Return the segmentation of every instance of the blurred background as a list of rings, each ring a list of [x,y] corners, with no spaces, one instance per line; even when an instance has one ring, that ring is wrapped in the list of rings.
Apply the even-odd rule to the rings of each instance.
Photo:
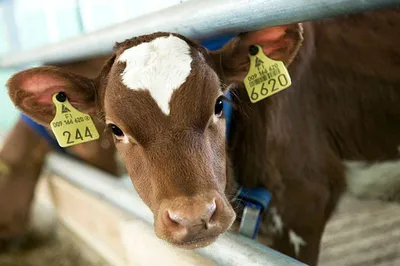
[[[83,34],[98,30],[133,18],[190,0],[154,0],[150,1],[128,0],[64,0],[60,1],[48,0],[0,0],[0,58],[17,52],[29,50],[49,44],[56,43],[69,38],[78,37]],[[5,88],[5,84],[10,75],[17,70],[0,68],[0,134],[3,134],[9,130],[15,122],[19,113],[13,106],[10,101]]]

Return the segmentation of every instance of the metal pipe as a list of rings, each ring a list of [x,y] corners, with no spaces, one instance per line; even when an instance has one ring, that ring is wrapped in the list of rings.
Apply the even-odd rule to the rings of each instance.
[[[52,153],[47,158],[46,166],[47,170],[54,173],[83,190],[98,197],[124,211],[142,220],[151,226],[154,222],[153,215],[149,209],[140,198],[130,182],[128,186],[122,181],[117,180],[108,174],[85,164],[60,154]],[[306,265],[287,256],[277,252],[252,240],[236,234],[230,233],[226,233],[214,243],[207,247],[196,250],[201,255],[214,261],[217,265],[224,266],[239,266],[243,265],[254,266],[278,266],[283,265],[292,266],[299,266]]]
[[[87,57],[110,53],[115,42],[120,41],[136,36],[159,31],[176,32],[191,38],[201,40],[221,34],[241,32],[255,30],[265,27],[312,20],[365,11],[390,7],[400,4],[400,0],[193,0],[124,22],[99,31],[76,37],[57,44],[48,45],[38,49],[17,53],[0,58],[0,67],[9,67],[33,63],[50,63],[71,61]]]

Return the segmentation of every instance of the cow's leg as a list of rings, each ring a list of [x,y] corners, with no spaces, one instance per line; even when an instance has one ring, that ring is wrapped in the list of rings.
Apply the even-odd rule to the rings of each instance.
[[[305,192],[303,187],[298,187],[305,193],[299,193],[295,193],[302,198],[294,198],[289,195],[291,191],[287,189],[283,196],[286,197],[284,208],[276,208],[272,215],[275,216],[273,220],[281,219],[282,223],[282,228],[277,229],[273,237],[272,248],[309,265],[316,265],[319,253],[321,240],[326,221],[324,218],[324,207],[327,203],[326,195],[317,195],[320,191],[313,195],[314,191],[308,188]]]
[[[319,166],[313,165],[315,171],[308,171],[301,176],[302,172],[294,173],[291,178],[283,178],[284,182],[284,188],[281,195],[276,201],[270,213],[272,222],[274,223],[273,243],[272,248],[299,260],[309,265],[317,265],[320,249],[321,239],[327,222],[334,210],[345,187],[345,180],[343,166],[339,160],[332,158],[332,160],[321,162],[325,165]],[[323,174],[323,177],[313,176],[309,174]]]
[[[0,175],[0,249],[5,242],[3,241],[23,235],[27,228],[29,220],[29,215],[32,201],[34,196],[35,186],[41,171],[45,156],[49,149],[48,145],[20,118],[14,127],[10,132],[7,137],[0,152],[0,159],[3,165]]]

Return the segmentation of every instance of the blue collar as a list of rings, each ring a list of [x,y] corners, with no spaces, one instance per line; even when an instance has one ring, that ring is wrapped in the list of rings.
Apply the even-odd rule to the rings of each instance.
[[[271,193],[266,189],[261,187],[250,189],[244,187],[240,187],[237,194],[236,201],[243,208],[243,212],[239,230],[239,233],[248,237],[255,239],[258,233],[261,219],[264,212],[267,209],[271,199]],[[233,118],[232,97],[231,93],[228,91],[225,96],[227,97],[230,102],[224,101],[223,110],[226,122],[226,139],[229,140],[231,136],[232,122]],[[224,35],[213,39],[209,39],[201,44],[209,50],[217,50],[223,47],[226,43],[232,39],[236,35]]]
[[[223,112],[225,117],[226,125],[226,139],[228,140],[230,139],[231,121],[232,123],[233,110],[232,103],[230,101],[232,101],[232,96],[230,91],[228,91],[225,95],[225,96],[229,101],[225,101],[224,100],[223,108]]]
[[[234,200],[243,208],[243,212],[239,229],[239,233],[248,237],[255,239],[258,233],[261,219],[264,212],[267,209],[271,199],[271,193],[267,189],[260,187],[249,189],[241,186],[238,190],[237,195]],[[224,101],[223,110],[225,116],[226,122],[226,139],[229,140],[231,131],[231,126],[233,118],[233,110],[231,102]],[[232,94],[228,91],[225,96],[227,97],[229,101],[232,101]]]
[[[48,142],[51,147],[61,152],[66,153],[66,150],[58,145],[58,144],[55,138],[51,135],[49,133],[45,127],[37,123],[30,118],[24,114],[21,114],[21,117],[24,122],[34,131],[42,137]]]

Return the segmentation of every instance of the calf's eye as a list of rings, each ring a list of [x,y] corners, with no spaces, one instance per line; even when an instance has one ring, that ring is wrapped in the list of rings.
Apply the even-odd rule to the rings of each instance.
[[[223,98],[221,97],[219,97],[216,101],[214,109],[214,112],[215,116],[220,117],[222,115],[223,107]]]
[[[109,124],[109,126],[113,134],[118,137],[123,137],[124,135],[123,131],[117,126],[114,124]]]

